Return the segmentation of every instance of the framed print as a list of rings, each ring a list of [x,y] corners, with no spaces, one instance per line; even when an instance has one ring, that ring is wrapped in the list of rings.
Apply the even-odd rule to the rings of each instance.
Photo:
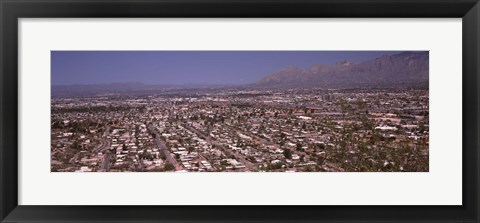
[[[104,221],[127,222],[235,222],[329,222],[333,221],[478,222],[479,199],[478,106],[478,37],[479,6],[477,1],[294,1],[103,1],[76,0],[52,1],[6,1],[1,1],[2,34],[1,67],[1,194],[0,213],[2,222],[100,222]]]

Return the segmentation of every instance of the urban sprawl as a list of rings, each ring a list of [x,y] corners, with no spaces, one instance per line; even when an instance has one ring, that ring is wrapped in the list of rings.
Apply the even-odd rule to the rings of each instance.
[[[341,90],[301,89],[282,90],[276,89],[251,90],[247,89],[210,88],[206,89],[172,89],[153,92],[127,93],[106,93],[89,96],[52,97],[51,118],[51,172],[324,172],[424,172],[429,170],[429,104],[428,89],[375,89]]]

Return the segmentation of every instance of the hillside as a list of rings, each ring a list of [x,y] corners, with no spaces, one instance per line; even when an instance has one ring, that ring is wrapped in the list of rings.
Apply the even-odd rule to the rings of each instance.
[[[272,87],[279,86],[283,87],[287,86],[310,87],[341,88],[381,87],[428,86],[429,74],[429,52],[404,52],[399,54],[383,56],[375,59],[358,63],[354,63],[346,61],[342,61],[332,65],[316,64],[307,69],[303,69],[295,67],[288,67],[267,76],[256,83],[256,86]]]

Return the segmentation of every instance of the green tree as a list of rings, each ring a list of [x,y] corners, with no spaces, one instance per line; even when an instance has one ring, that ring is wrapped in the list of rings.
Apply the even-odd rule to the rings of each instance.
[[[173,164],[167,162],[164,167],[165,172],[166,171],[175,170],[175,168]]]
[[[290,159],[292,158],[292,154],[290,150],[291,149],[285,149],[283,152],[283,153],[285,157],[285,158]]]
[[[302,145],[299,143],[296,144],[296,149],[299,150],[303,149],[302,148]]]

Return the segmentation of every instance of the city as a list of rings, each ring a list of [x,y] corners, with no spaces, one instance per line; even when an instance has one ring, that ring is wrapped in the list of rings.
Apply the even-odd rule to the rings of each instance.
[[[53,97],[51,106],[51,172],[402,172],[429,172],[429,97],[428,88],[380,88],[336,89],[314,88],[267,88],[219,87],[215,88],[174,88],[133,93],[110,92],[79,96]]]

